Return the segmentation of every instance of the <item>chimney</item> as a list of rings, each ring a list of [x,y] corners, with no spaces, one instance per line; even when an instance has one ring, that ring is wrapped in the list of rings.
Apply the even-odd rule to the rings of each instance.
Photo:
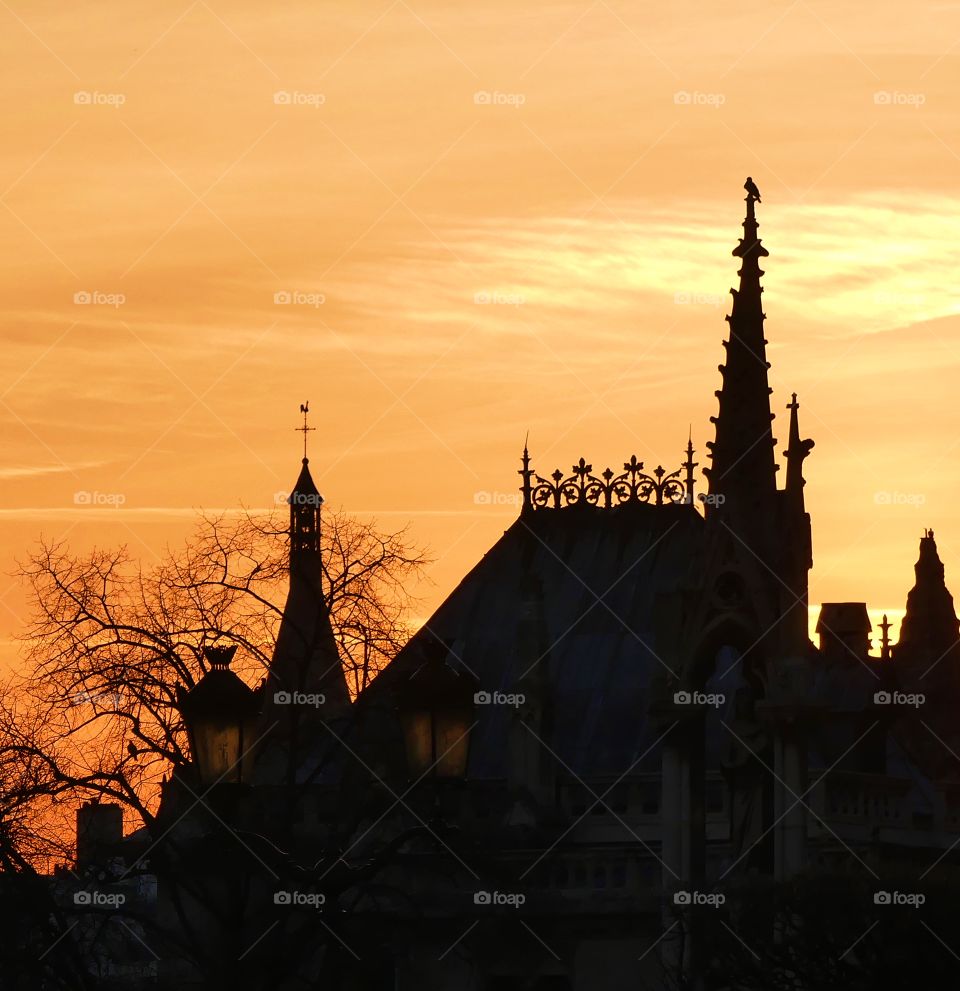
[[[100,863],[115,855],[117,846],[123,840],[123,812],[121,806],[114,803],[102,804],[95,798],[78,807],[76,819],[76,862],[78,868],[96,863]]]
[[[869,655],[871,623],[868,616],[866,604],[859,602],[822,603],[816,630],[820,639],[820,653],[825,660],[833,663],[850,665],[866,659]]]

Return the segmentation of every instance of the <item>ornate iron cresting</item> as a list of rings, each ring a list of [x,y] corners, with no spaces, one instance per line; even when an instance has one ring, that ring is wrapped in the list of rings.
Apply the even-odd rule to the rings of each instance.
[[[677,470],[668,473],[660,464],[648,474],[644,470],[644,464],[634,456],[624,463],[622,473],[616,474],[609,467],[597,475],[593,473],[593,466],[581,458],[572,468],[572,473],[566,477],[558,468],[548,479],[536,474],[530,467],[530,457],[525,444],[521,468],[523,503],[524,509],[564,508],[578,506],[607,508],[626,504],[671,505],[694,503],[693,450],[692,441],[688,441],[685,460]]]

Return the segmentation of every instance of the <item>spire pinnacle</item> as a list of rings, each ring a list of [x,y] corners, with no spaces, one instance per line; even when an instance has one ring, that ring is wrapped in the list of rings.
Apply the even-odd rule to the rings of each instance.
[[[788,446],[783,453],[787,460],[787,471],[786,488],[788,492],[799,493],[805,484],[802,473],[803,462],[809,454],[814,445],[814,441],[810,439],[801,440],[799,431],[798,416],[799,405],[796,393],[792,393],[792,401],[786,407],[790,412],[789,437]]]

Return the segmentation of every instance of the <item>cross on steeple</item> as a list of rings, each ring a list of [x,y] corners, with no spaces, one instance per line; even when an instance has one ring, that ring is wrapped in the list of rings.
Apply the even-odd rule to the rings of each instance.
[[[307,422],[307,418],[309,411],[309,400],[305,403],[300,404],[300,411],[303,415],[303,427],[293,428],[298,432],[303,432],[304,454],[304,460],[306,463],[307,455],[307,433],[316,429],[308,426]]]

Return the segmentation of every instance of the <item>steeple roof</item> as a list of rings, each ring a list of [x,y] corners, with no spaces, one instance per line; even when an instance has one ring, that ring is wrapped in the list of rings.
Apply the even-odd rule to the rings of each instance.
[[[716,426],[716,439],[708,444],[712,466],[706,470],[711,494],[724,496],[724,505],[733,513],[751,516],[762,510],[764,502],[771,502],[775,487],[774,440],[771,427],[770,392],[765,346],[760,259],[769,256],[759,237],[755,209],[756,195],[748,191],[742,237],[732,254],[741,259],[739,290],[730,289],[733,299],[732,313],[726,317],[729,327],[729,339],[725,341],[726,363],[719,367],[724,382],[718,391],[719,413],[710,419]]]
[[[952,596],[946,587],[944,566],[938,554],[933,530],[925,530],[920,542],[919,556],[915,566],[915,584],[908,594],[905,615],[901,625],[899,641],[894,650],[894,658],[907,660],[927,659],[929,663],[939,661],[945,653],[956,646],[960,629]]]
[[[302,467],[293,490],[287,501],[289,505],[295,502],[296,495],[305,496],[312,496],[319,497],[320,504],[323,501],[310,472],[309,467],[309,459],[305,456],[302,460]]]
[[[310,473],[308,459],[304,456],[300,473],[287,501],[290,507],[290,550],[289,587],[266,683],[262,721],[270,736],[261,767],[264,779],[307,780],[322,766],[330,737],[318,723],[342,713],[351,702],[330,618],[326,596],[320,536],[320,511],[323,500]]]

